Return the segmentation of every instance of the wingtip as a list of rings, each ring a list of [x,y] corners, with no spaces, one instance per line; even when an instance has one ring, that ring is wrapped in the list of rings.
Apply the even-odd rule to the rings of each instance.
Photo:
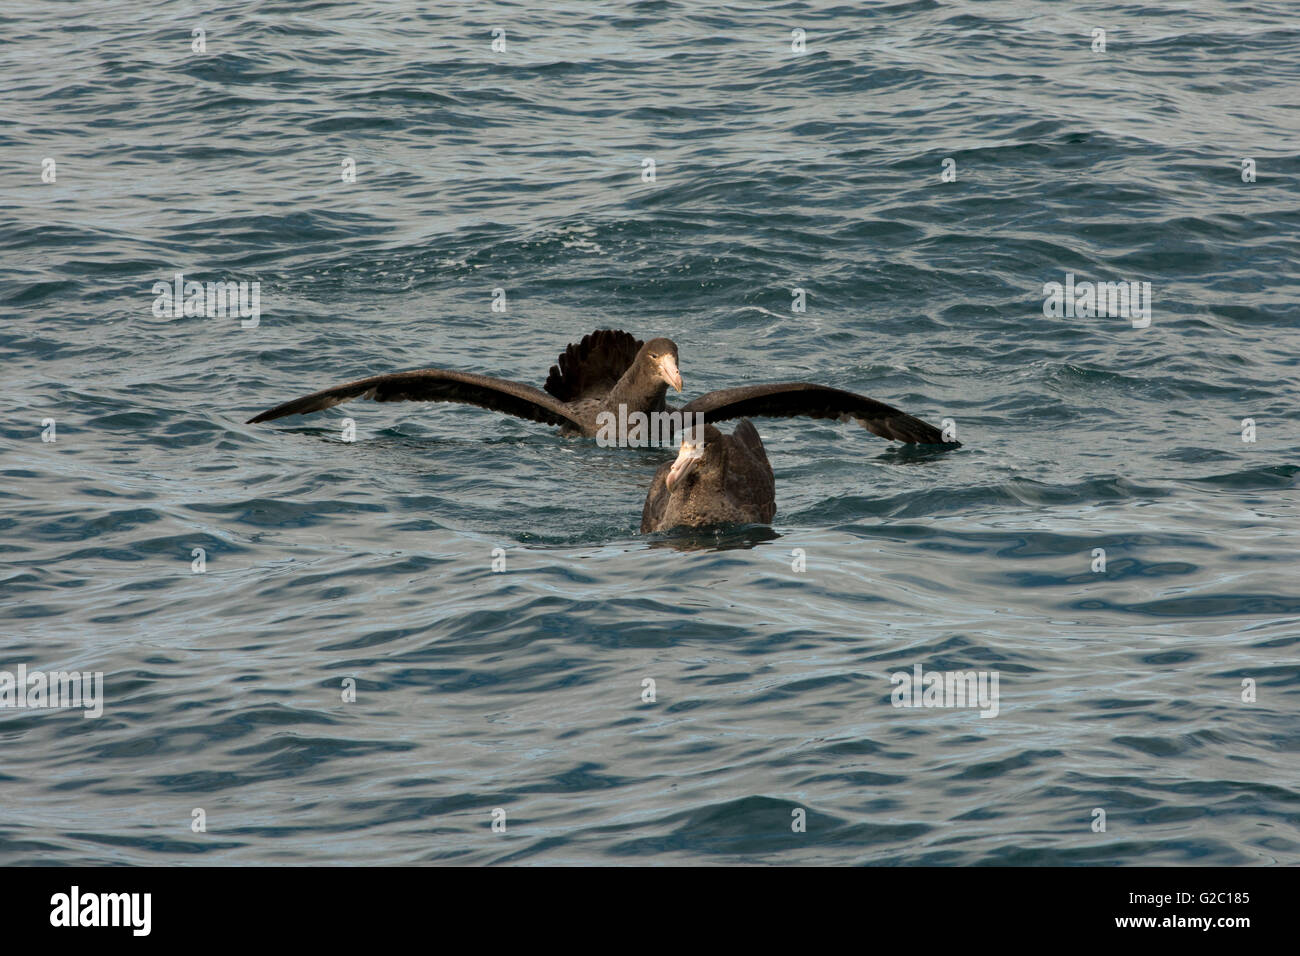
[[[904,421],[910,433],[904,440],[908,442],[923,445],[941,447],[945,449],[953,449],[961,447],[961,442],[954,440],[945,439],[943,431],[926,422],[908,416]]]
[[[962,443],[955,440],[944,440],[941,435],[928,439],[919,444],[942,448],[946,450],[950,450],[962,447]]]

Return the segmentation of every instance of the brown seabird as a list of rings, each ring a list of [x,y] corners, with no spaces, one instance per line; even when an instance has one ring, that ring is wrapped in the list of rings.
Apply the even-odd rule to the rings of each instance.
[[[525,384],[476,374],[434,368],[380,375],[325,389],[274,407],[248,420],[249,424],[319,411],[359,397],[381,402],[404,401],[461,402],[556,426],[566,433],[597,436],[602,413],[618,416],[622,405],[626,412],[701,414],[706,424],[741,417],[776,417],[851,418],[876,435],[906,443],[948,444],[938,429],[894,407],[851,392],[805,382],[793,382],[743,386],[710,392],[675,410],[664,402],[668,386],[682,391],[677,345],[667,338],[657,338],[644,343],[622,330],[599,330],[568,346],[551,369],[543,391]]]
[[[640,532],[647,533],[685,527],[692,528],[723,524],[769,524],[775,513],[775,479],[760,436],[751,422],[743,417],[729,436],[712,425],[685,430],[677,459],[657,471],[645,500]]]

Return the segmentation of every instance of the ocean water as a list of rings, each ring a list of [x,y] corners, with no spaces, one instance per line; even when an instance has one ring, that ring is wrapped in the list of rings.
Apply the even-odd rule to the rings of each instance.
[[[0,670],[102,672],[102,711],[0,708],[0,862],[7,864],[1282,864],[1300,862],[1300,611],[1297,393],[1300,388],[1300,8],[1290,2],[1103,3],[993,2],[244,3],[109,2],[0,7],[0,338],[4,411],[0,439]],[[688,397],[752,381],[809,380],[857,391],[958,429],[959,451],[909,452],[841,422],[758,419],[777,478],[772,529],[641,537],[640,505],[665,450],[619,450],[469,407],[358,402],[313,416],[248,427],[251,414],[306,392],[377,372],[439,365],[541,384],[563,346],[600,327],[676,340]],[[259,319],[154,314],[155,287],[179,273],[193,281],[259,282]],[[1045,283],[1150,282],[1150,319],[1044,313]],[[893,674],[996,672],[997,708],[895,706]]]

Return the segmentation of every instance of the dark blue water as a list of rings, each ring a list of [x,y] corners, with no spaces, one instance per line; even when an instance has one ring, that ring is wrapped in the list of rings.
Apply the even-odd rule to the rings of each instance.
[[[114,2],[8,6],[0,17],[1,669],[102,671],[104,711],[0,709],[0,861],[7,863],[1295,863],[1300,860],[1300,612],[1297,390],[1300,386],[1300,9],[1288,1],[504,4]],[[566,343],[607,326],[678,342],[687,397],[747,382],[805,379],[862,392],[958,430],[965,447],[944,455],[911,455],[849,423],[758,420],[778,481],[773,532],[660,540],[638,535],[642,498],[665,451],[611,449],[472,408],[358,402],[311,417],[246,427],[253,413],[308,391],[376,372],[442,365],[540,383]],[[999,673],[1000,710],[894,708],[890,675],[916,667]],[[154,316],[154,282],[260,281],[261,320]],[[1076,280],[1151,282],[1151,319],[1044,316],[1043,285]]]

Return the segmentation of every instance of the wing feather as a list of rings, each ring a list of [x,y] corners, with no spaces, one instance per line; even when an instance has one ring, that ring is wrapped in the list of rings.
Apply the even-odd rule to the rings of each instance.
[[[703,413],[709,423],[741,417],[775,417],[852,418],[877,436],[906,443],[941,444],[959,448],[960,442],[946,442],[937,428],[896,408],[855,393],[810,383],[792,382],[747,386],[713,391],[694,400],[680,410],[685,413]]]
[[[551,425],[575,427],[582,431],[582,424],[564,404],[541,390],[520,383],[469,373],[436,369],[424,369],[370,377],[319,391],[276,406],[250,419],[249,424],[273,420],[290,415],[313,413],[360,397],[380,402],[410,401],[453,402],[472,405]]]

